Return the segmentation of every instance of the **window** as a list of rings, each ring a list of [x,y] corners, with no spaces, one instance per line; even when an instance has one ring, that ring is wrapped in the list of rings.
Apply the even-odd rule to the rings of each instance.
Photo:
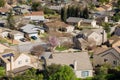
[[[89,75],[89,71],[82,71],[81,76],[84,77],[88,77]]]
[[[113,61],[113,64],[116,65],[117,65],[117,61]]]
[[[21,64],[22,62],[23,61],[18,61],[18,64]]]
[[[109,60],[105,58],[104,61],[105,62],[107,62]]]
[[[28,59],[26,59],[25,62],[28,62]]]

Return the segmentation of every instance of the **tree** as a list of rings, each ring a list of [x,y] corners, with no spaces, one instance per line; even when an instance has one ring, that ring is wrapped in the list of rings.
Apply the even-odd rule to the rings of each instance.
[[[50,36],[48,40],[50,45],[52,49],[53,50],[58,44],[58,39],[54,36]]]
[[[104,22],[103,21],[102,25],[105,31],[108,33],[110,32],[110,28],[111,24]]]
[[[49,80],[76,80],[76,78],[75,73],[74,73],[72,68],[66,65],[62,66],[60,65],[52,64],[49,66],[48,67]]]
[[[87,18],[85,19],[89,18],[89,12],[87,6],[83,11],[83,18]]]
[[[11,9],[10,12],[7,17],[7,23],[8,23],[7,27],[13,30],[16,29],[15,26],[15,22],[12,11]]]
[[[45,50],[44,49],[41,45],[36,45],[38,46],[35,46],[30,50],[32,55],[34,55],[38,57],[38,58],[37,62],[38,60],[37,64],[38,69],[39,67],[40,62],[39,61],[40,55],[42,55]]]
[[[19,75],[14,77],[12,80],[43,80],[43,75],[41,74],[37,74],[37,70],[32,68],[33,69],[28,70],[23,74],[25,75]]]
[[[113,21],[114,21],[118,22],[120,19],[120,13],[115,13],[113,17],[112,16]]]
[[[40,45],[36,45],[38,46],[35,46],[30,50],[32,55],[39,56],[44,52],[44,48]]]
[[[120,0],[118,0],[117,2],[117,6],[119,10],[120,8]]]
[[[8,0],[8,4],[12,5],[14,2],[13,0]]]
[[[65,7],[64,6],[61,10],[61,20],[65,22],[66,22],[67,16],[67,8]]]
[[[41,5],[41,3],[37,2],[33,2],[32,5],[32,10],[35,11],[39,11],[43,9]]]
[[[0,0],[0,7],[4,7],[5,3],[5,0]]]
[[[102,3],[100,4],[109,3],[109,0],[98,0],[98,2]]]
[[[55,14],[55,11],[52,10],[47,7],[44,7],[44,13],[47,14]]]

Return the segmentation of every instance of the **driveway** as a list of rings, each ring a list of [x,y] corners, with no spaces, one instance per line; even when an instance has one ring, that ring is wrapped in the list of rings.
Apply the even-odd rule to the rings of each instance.
[[[40,40],[32,42],[24,42],[18,45],[12,46],[10,46],[10,47],[19,53],[26,52],[30,52],[30,49],[34,46],[38,45],[42,45],[45,46],[46,44],[46,43]]]

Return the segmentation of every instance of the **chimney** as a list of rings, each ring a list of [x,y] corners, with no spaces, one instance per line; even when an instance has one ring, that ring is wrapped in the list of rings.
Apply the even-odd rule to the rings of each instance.
[[[91,23],[92,27],[96,27],[96,20],[93,20]]]
[[[77,61],[75,59],[73,65],[74,63],[74,70],[77,70]]]
[[[10,56],[10,70],[12,71],[14,69],[14,65],[12,64],[14,64],[14,60],[13,56]]]
[[[104,20],[104,22],[108,22],[108,17],[106,16]]]

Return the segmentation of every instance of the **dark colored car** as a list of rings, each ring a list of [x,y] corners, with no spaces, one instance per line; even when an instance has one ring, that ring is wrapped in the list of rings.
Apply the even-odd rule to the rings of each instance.
[[[25,38],[21,38],[20,41],[25,42],[27,40]]]
[[[35,40],[38,38],[35,36],[31,36],[32,39]]]

